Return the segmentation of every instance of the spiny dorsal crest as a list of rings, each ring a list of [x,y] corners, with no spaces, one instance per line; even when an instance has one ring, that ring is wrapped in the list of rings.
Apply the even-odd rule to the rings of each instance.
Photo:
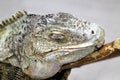
[[[26,11],[19,11],[14,15],[12,15],[12,17],[3,21],[2,22],[0,25],[0,29],[3,28],[8,25],[13,23],[18,20],[22,17],[27,14]]]

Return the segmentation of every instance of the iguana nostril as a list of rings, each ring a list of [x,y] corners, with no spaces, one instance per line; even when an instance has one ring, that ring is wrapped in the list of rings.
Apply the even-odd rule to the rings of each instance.
[[[91,34],[94,34],[94,31],[92,29]]]

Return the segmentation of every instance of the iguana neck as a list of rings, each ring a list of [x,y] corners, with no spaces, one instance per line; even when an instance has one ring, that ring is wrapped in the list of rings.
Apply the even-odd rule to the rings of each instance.
[[[19,64],[15,64],[18,63],[20,56],[18,56],[18,58],[16,55],[18,54],[18,50],[17,52],[18,47],[22,46],[22,41],[26,33],[27,33],[26,28],[27,27],[26,24],[26,18],[27,16],[25,15],[23,16],[17,20],[10,24],[6,26],[1,30],[0,35],[0,61],[4,61],[8,63],[15,63],[14,65],[18,65]],[[16,57],[17,57],[17,61],[16,58]]]

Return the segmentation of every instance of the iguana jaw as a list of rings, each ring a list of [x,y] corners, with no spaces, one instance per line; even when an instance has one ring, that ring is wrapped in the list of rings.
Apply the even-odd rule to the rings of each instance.
[[[89,54],[87,53],[89,52],[93,52],[94,48],[95,47],[76,48],[79,46],[74,47],[76,46],[72,47],[69,48],[67,46],[66,48],[64,47],[63,49],[63,47],[59,49],[57,49],[54,51],[48,53],[47,51],[47,53],[44,57],[42,61],[44,62],[39,61],[35,62],[33,61],[35,60],[31,61],[30,60],[30,64],[29,67],[23,69],[24,72],[30,76],[34,78],[36,78],[45,79],[50,77],[54,75],[58,72],[59,72],[62,66],[63,65],[69,63],[74,62],[78,60],[79,60]],[[84,51],[86,48],[88,52]]]

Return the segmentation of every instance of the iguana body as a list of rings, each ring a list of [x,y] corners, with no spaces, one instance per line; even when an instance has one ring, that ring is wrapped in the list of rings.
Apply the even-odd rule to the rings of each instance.
[[[28,14],[25,12],[20,12],[8,20],[2,22],[0,30],[0,61],[5,63],[9,63],[14,66],[21,68],[23,72],[33,78],[37,78],[44,79],[48,78],[54,75],[61,69],[62,65],[70,63],[79,60],[84,57],[93,52],[102,46],[104,42],[104,33],[103,29],[98,26],[94,23],[92,23],[80,20],[77,18],[67,13],[50,14],[46,15],[42,15]]]

